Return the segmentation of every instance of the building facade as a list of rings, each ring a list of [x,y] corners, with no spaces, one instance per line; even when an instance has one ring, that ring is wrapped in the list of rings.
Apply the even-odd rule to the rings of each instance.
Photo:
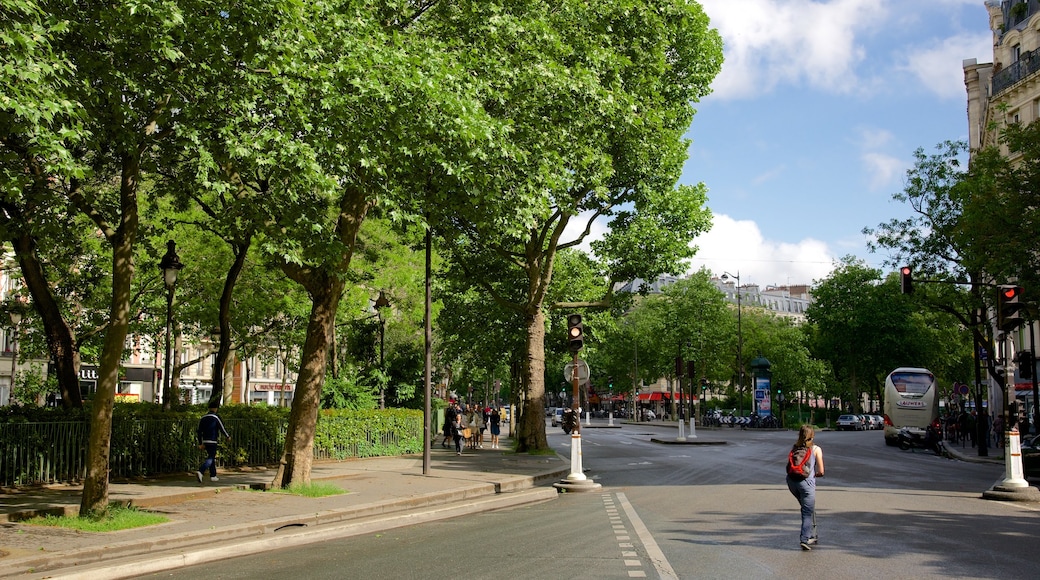
[[[989,146],[998,144],[999,129],[1011,123],[1029,124],[1040,118],[1040,0],[986,0],[990,28],[993,36],[993,50],[992,63],[978,63],[976,59],[965,60],[962,64],[967,95],[967,111],[969,126],[969,145],[973,151]]]
[[[966,92],[969,133],[969,145],[972,153],[989,146],[999,146],[1005,155],[1014,158],[999,142],[1000,130],[1010,124],[1027,125],[1040,120],[1040,0],[985,0],[993,41],[992,62],[980,63],[974,58],[962,62]],[[1024,349],[1036,350],[1030,341],[1038,329],[1027,326],[1011,333],[1004,360],[1013,361],[1015,352]],[[1029,402],[1032,396],[1032,379],[1022,379],[1020,370],[1008,364],[1007,370],[1008,384],[1017,399]],[[1004,408],[1005,394],[999,387],[999,382],[989,377],[989,399],[991,410]],[[1033,409],[1031,402],[1026,408]]]

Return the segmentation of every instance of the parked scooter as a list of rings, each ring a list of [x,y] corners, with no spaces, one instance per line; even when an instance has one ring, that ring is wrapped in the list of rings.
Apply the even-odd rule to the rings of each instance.
[[[898,433],[898,446],[904,451],[916,448],[928,449],[941,456],[946,454],[944,445],[937,431],[933,426],[929,425],[926,429],[923,436],[917,433],[913,432],[907,427],[903,427]]]

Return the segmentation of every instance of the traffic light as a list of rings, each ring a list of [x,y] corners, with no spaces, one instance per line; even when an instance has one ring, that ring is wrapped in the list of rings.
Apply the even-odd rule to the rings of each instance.
[[[1019,377],[1022,379],[1033,379],[1034,364],[1032,352],[1028,351],[1020,351],[1017,355],[1017,359],[1019,366]]]
[[[695,365],[694,361],[686,361],[686,375],[688,379],[692,382],[695,376]]]
[[[709,383],[707,378],[703,376],[700,382],[702,390],[702,391],[706,391],[708,387]]]
[[[904,266],[900,268],[900,286],[902,294],[909,294],[913,293],[912,278],[912,272],[910,266]]]
[[[1021,301],[1022,287],[1013,285],[1001,285],[998,289],[997,326],[1002,332],[1009,332],[1017,328],[1024,323],[1023,314],[1022,310],[1024,306]]]
[[[571,351],[576,353],[583,347],[584,337],[582,318],[580,314],[570,314],[567,319],[568,323],[568,346]]]

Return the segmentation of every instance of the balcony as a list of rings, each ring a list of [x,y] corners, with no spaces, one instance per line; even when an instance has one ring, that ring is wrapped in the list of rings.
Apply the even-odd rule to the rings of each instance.
[[[1021,54],[1018,60],[1000,71],[993,75],[991,83],[991,97],[995,97],[1019,82],[1037,73],[1040,69],[1040,49],[1038,49]]]

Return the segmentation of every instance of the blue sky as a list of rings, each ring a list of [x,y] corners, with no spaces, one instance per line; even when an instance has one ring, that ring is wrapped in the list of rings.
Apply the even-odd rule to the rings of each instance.
[[[723,70],[713,85],[714,93],[701,102],[688,136],[693,140],[681,183],[705,182],[714,219],[712,230],[694,242],[700,248],[691,268],[706,266],[714,273],[740,273],[742,283],[777,285],[810,283],[827,276],[838,258],[852,254],[879,268],[887,256],[868,253],[863,228],[909,215],[908,207],[891,199],[901,189],[915,149],[921,147],[930,152],[943,140],[967,139],[966,100],[961,66],[964,59],[992,60],[991,37],[984,0],[699,0],[725,41]]]

